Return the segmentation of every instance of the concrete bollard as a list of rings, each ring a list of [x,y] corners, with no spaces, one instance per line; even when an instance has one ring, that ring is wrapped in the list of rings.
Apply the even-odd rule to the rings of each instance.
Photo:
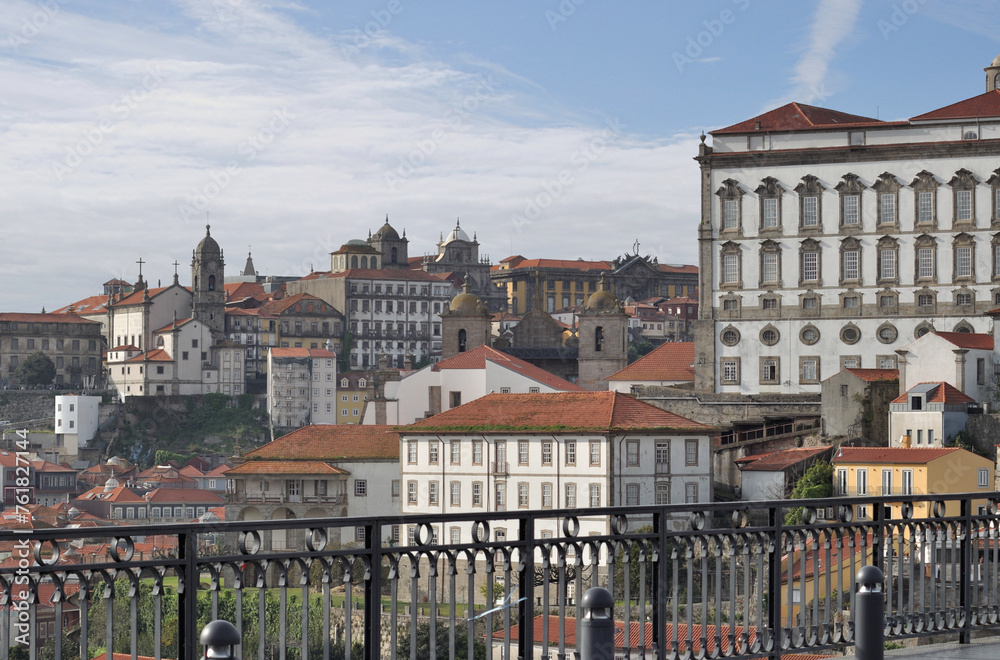
[[[614,627],[614,600],[612,594],[606,589],[598,587],[593,587],[586,592],[581,601],[582,617],[578,639],[580,660],[614,660],[615,656]]]
[[[869,565],[861,568],[856,575],[857,589],[855,600],[855,653],[857,660],[884,660],[884,623],[885,607],[884,574],[878,567]]]
[[[200,635],[200,642],[204,649],[203,660],[239,660],[235,647],[241,644],[241,639],[238,631],[232,623],[224,620],[216,620],[207,624],[203,629]]]

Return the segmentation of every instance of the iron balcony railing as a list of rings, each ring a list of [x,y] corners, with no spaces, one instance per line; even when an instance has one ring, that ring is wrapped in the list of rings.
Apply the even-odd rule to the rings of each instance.
[[[609,588],[616,601],[617,655],[629,658],[750,658],[846,647],[853,642],[855,577],[862,564],[876,564],[886,574],[886,631],[888,640],[955,633],[963,640],[1000,620],[1000,492],[935,497],[851,498],[765,502],[705,503],[694,509],[679,505],[357,518],[241,520],[237,522],[1,531],[0,547],[11,553],[0,569],[0,657],[89,659],[103,652],[192,660],[199,656],[197,634],[209,620],[224,618],[235,624],[242,638],[241,657],[279,660],[456,657],[571,657],[583,592],[594,585]],[[871,520],[855,520],[856,505],[865,503],[873,514]]]

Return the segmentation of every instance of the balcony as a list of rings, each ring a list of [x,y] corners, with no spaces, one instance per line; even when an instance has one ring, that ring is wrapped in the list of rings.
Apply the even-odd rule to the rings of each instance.
[[[490,464],[490,474],[493,476],[500,476],[505,477],[509,475],[509,464],[505,461],[495,461]]]
[[[856,573],[862,564],[878,564],[886,576],[886,641],[956,635],[961,643],[990,630],[1000,606],[996,582],[1000,569],[1000,492],[957,495],[698,504],[697,511],[680,505],[353,518],[288,519],[107,527],[0,531],[0,543],[12,548],[14,561],[0,568],[0,597],[18,617],[2,617],[3,657],[21,643],[27,658],[41,657],[42,639],[32,632],[52,623],[45,657],[92,657],[109,646],[115,653],[194,660],[199,657],[198,634],[209,619],[226,618],[235,624],[242,640],[238,656],[295,659],[335,657],[335,648],[355,648],[363,659],[409,657],[418,632],[440,646],[430,656],[456,657],[456,651],[492,642],[477,657],[572,657],[571,639],[582,616],[580,597],[590,586],[604,586],[614,593],[616,626],[634,632],[614,654],[636,658],[719,657],[745,660],[788,653],[843,653],[854,644]],[[935,517],[890,521],[882,519],[886,504],[902,501]],[[848,511],[862,503],[875,514],[872,521],[852,521]],[[786,513],[801,506],[805,523],[786,523]],[[817,519],[818,509],[833,510],[833,521]]]
[[[279,503],[314,503],[340,505],[346,504],[347,500],[346,494],[326,495],[289,495],[278,492],[253,492],[249,493],[226,493],[226,504],[256,504]]]

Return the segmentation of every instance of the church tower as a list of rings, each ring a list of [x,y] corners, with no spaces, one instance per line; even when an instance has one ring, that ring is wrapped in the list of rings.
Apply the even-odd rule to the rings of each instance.
[[[469,277],[466,276],[463,292],[453,297],[448,310],[441,314],[442,326],[442,360],[484,345],[490,346],[492,331],[492,318],[481,299],[472,293]]]
[[[990,66],[986,67],[984,70],[986,73],[986,91],[1000,90],[1000,55],[998,55],[992,62]]]
[[[408,240],[405,234],[405,229],[401,238],[398,233],[389,223],[387,214],[385,224],[372,236],[368,239],[368,243],[381,254],[382,269],[405,269],[409,268],[408,259]]]
[[[192,292],[193,296],[192,317],[208,326],[214,335],[221,336],[224,332],[225,306],[224,271],[224,262],[222,250],[210,234],[210,226],[206,225],[206,235],[193,252],[192,263]]]
[[[607,390],[607,377],[624,368],[627,364],[628,318],[616,297],[609,290],[605,280],[602,276],[598,291],[591,295],[585,303],[579,318],[578,385],[588,390],[598,391]]]

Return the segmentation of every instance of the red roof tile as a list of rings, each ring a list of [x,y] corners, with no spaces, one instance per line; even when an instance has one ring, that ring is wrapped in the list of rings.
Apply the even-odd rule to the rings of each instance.
[[[610,262],[604,261],[586,261],[582,259],[572,260],[546,259],[523,259],[515,265],[510,270],[526,268],[531,269],[539,268],[566,269],[586,271],[596,270],[601,271],[612,270],[613,266]]]
[[[221,505],[225,503],[225,498],[213,491],[201,489],[181,488],[157,488],[148,493],[148,502],[153,503],[185,503],[189,502],[200,503],[209,503],[213,506]]]
[[[120,300],[116,301],[112,304],[113,307],[134,305],[142,303],[145,299],[144,290],[138,290]],[[172,285],[165,287],[161,287],[148,289],[149,297],[153,298],[159,295],[169,289],[176,287],[190,293],[190,290],[179,285]]]
[[[284,460],[251,460],[239,466],[227,470],[225,475],[263,474],[300,474],[305,475],[328,474],[336,475],[341,474],[349,474],[349,472],[322,461]]]
[[[154,333],[164,333],[169,332],[174,329],[175,324],[178,328],[188,323],[195,321],[193,317],[183,319],[179,319],[166,325],[161,328],[154,330]]]
[[[886,123],[879,120],[799,103],[792,102],[763,114],[716,131],[711,131],[712,136],[719,135],[761,132],[776,132],[841,128],[860,125],[881,125]]]
[[[73,308],[73,314],[93,314],[106,312],[107,295],[100,295],[89,297],[53,311],[52,314],[67,314],[69,309]]]
[[[273,358],[327,358],[336,359],[337,356],[335,352],[324,349],[298,348],[281,348],[273,347],[269,349]]]
[[[929,112],[911,118],[910,122],[956,119],[985,118],[1000,117],[1000,91],[992,90],[987,92]]]
[[[835,454],[831,462],[835,464],[853,463],[858,464],[925,464],[954,452],[959,451],[966,451],[956,447],[936,448],[865,447],[841,447]]]
[[[699,271],[698,266],[692,265],[681,265],[659,264],[658,268],[660,272],[683,274],[697,274]]]
[[[942,332],[933,333],[960,348],[975,350],[985,350],[992,351],[994,347],[994,339],[991,335],[982,333]],[[1000,95],[1000,90],[996,92]]]
[[[734,461],[742,471],[781,471],[807,460],[818,456],[830,450],[830,447],[804,447],[802,448],[792,448],[747,456]]]
[[[72,314],[62,313],[0,313],[0,322],[4,322],[9,321],[13,322],[36,323],[77,324],[91,325],[99,322],[78,317]]]
[[[439,371],[443,369],[478,370],[485,369],[487,361],[504,367],[538,382],[560,391],[584,391],[582,388],[533,365],[488,346],[484,345],[441,361],[432,367],[433,371]]]
[[[129,362],[142,362],[147,360],[154,362],[172,362],[173,360],[169,354],[163,349],[154,349],[145,354],[141,354],[127,360]]]
[[[975,402],[973,398],[966,395],[950,384],[945,382],[937,383],[938,387],[928,393],[927,403],[933,403],[956,404]],[[915,388],[910,388],[910,390],[894,399],[891,403],[906,403],[908,399],[908,394]],[[932,384],[930,383],[921,383],[917,385]]]
[[[324,300],[311,294],[305,293],[300,293],[276,300],[270,300],[261,306],[262,313],[278,315],[291,310],[292,307],[302,302],[314,304],[314,313],[338,313],[336,309]]]
[[[421,270],[405,269],[349,269],[345,271],[335,273],[327,272],[315,272],[300,279],[304,280],[340,278],[377,280],[382,281],[423,281],[440,283],[443,278],[435,274],[431,274]]]
[[[573,392],[518,394],[492,394],[401,428],[406,433],[434,432],[440,430],[492,431],[515,430],[528,432],[557,430],[565,432],[608,432],[614,430],[681,429],[699,432],[710,432],[712,428],[617,392],[599,392]]]
[[[259,296],[265,293],[263,287],[259,284],[255,282],[242,282],[238,283],[228,283],[224,285],[225,292],[229,295],[229,300],[234,301]]]
[[[899,378],[899,373],[898,369],[885,369],[863,368],[847,368],[846,371],[867,382],[873,382],[891,380],[895,380]]]
[[[399,435],[392,427],[387,425],[310,425],[296,430],[244,455],[243,459],[316,460],[322,461],[346,459],[399,459]]]
[[[694,381],[694,371],[692,365],[694,361],[695,347],[694,342],[669,342],[662,345],[623,369],[609,376],[607,380],[624,381]]]

